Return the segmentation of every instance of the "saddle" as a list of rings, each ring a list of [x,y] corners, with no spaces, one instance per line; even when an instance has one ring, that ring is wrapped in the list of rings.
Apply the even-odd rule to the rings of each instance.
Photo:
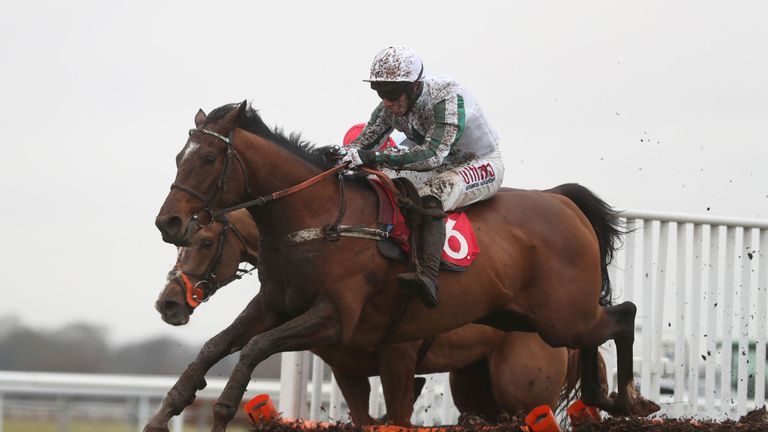
[[[369,182],[377,194],[379,203],[378,220],[378,229],[389,233],[389,238],[377,240],[377,247],[380,254],[387,258],[402,262],[410,261],[413,268],[413,263],[420,261],[420,247],[412,248],[421,237],[420,229],[422,225],[421,220],[424,216],[422,212],[417,210],[420,206],[421,199],[413,183],[405,177],[391,179],[399,195],[397,196],[377,178],[368,178]],[[440,267],[441,271],[465,271],[479,251],[474,235],[463,211],[447,212],[446,221],[462,218],[467,221],[465,225],[469,230],[471,235],[463,237],[469,237],[474,247],[472,251],[468,252],[469,258],[462,261],[452,260],[444,249]],[[411,251],[418,255],[410,255]]]

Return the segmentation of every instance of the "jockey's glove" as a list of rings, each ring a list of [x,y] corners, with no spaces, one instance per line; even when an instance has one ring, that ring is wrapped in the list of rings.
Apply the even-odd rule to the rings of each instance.
[[[340,164],[349,163],[349,168],[353,168],[359,166],[371,166],[375,164],[376,160],[375,153],[377,152],[372,151],[353,148],[347,150],[346,155],[341,159]]]

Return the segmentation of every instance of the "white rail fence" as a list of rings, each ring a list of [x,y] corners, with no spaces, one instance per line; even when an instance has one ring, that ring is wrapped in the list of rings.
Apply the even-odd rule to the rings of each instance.
[[[618,253],[610,269],[615,302],[630,300],[638,305],[635,346],[635,380],[644,395],[661,403],[663,412],[671,416],[689,416],[713,418],[736,417],[765,404],[768,328],[768,221],[635,211],[626,211],[621,216],[631,232],[624,237],[624,246]],[[171,378],[38,374],[0,372],[0,415],[15,408],[13,397],[28,395],[57,396],[62,412],[60,423],[66,422],[67,401],[85,396],[126,398],[135,409],[139,426],[143,424],[175,380]],[[307,352],[283,353],[280,382],[257,381],[249,386],[246,397],[266,392],[276,399],[283,416],[328,420],[347,420],[346,406],[335,382],[323,378],[329,375],[327,365]],[[445,373],[431,376],[415,407],[413,421],[417,424],[452,424],[459,414],[453,405]],[[374,377],[370,404],[372,416],[381,416],[384,410],[380,384]],[[198,395],[199,400],[215,399],[223,388],[224,380],[210,378],[208,387]],[[611,343],[603,352],[614,378],[612,384],[615,390],[615,363]],[[179,417],[172,425],[172,431],[182,431],[184,421]]]
[[[733,418],[765,403],[766,371],[768,256],[768,221],[709,217],[634,211],[624,213],[627,227],[635,231],[625,237],[625,244],[611,270],[619,301],[630,300],[638,305],[635,370],[642,390],[651,399],[664,401],[664,411],[673,416],[724,417]],[[668,395],[661,396],[662,388]]]
[[[5,417],[38,418],[53,420],[58,424],[57,430],[62,432],[69,430],[69,423],[75,417],[88,421],[119,420],[135,424],[136,430],[140,432],[158,406],[161,399],[176,381],[177,377],[89,374],[0,371],[0,432],[4,432]],[[246,394],[246,398],[265,393],[280,401],[280,382],[276,380],[261,380],[249,384]],[[215,401],[223,390],[227,380],[222,378],[207,378],[207,387],[198,393],[196,401]],[[182,432],[185,420],[183,414],[173,418],[170,428],[172,432]],[[200,421],[196,430],[204,430],[206,422]]]

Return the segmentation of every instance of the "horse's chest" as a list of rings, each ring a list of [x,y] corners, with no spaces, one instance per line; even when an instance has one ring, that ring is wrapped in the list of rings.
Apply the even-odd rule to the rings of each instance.
[[[288,261],[276,262],[272,265],[268,262],[259,267],[259,276],[263,294],[269,307],[286,315],[295,316],[305,311],[314,300],[316,295],[315,290],[311,282],[311,278],[306,269],[296,265],[289,265]]]

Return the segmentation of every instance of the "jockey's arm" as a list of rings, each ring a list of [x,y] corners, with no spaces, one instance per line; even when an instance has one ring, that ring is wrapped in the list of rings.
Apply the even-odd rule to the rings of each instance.
[[[434,122],[425,135],[423,142],[411,147],[408,151],[397,154],[382,153],[376,152],[376,164],[382,165],[388,168],[399,170],[428,171],[441,165],[455,143],[459,141],[464,130],[465,120],[464,100],[460,95],[455,95],[441,101],[433,106]]]
[[[373,112],[370,119],[357,138],[350,143],[350,147],[365,150],[370,150],[378,147],[386,140],[393,129],[392,122],[383,106],[383,103],[380,103]]]

